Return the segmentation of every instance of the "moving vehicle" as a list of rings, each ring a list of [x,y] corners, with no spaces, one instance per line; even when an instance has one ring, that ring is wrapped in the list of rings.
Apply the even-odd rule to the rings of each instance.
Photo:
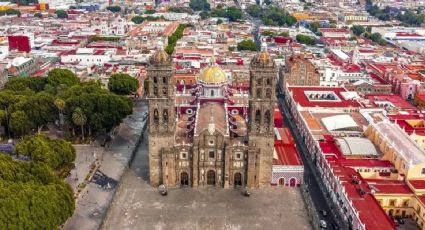
[[[327,228],[327,224],[325,220],[320,220],[320,228],[325,229]]]

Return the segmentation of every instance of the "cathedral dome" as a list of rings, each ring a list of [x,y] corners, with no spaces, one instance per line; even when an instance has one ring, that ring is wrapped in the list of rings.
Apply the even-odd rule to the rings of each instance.
[[[227,82],[227,80],[228,80],[225,72],[218,66],[209,66],[203,69],[202,69],[197,78],[198,81],[207,84],[219,84]]]
[[[164,50],[160,49],[153,54],[151,58],[151,62],[156,64],[160,64],[169,62],[169,56]]]

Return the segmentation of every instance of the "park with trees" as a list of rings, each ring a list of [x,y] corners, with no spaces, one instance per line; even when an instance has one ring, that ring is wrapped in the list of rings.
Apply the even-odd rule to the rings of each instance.
[[[69,70],[63,69],[54,69],[48,73],[47,78],[13,78],[5,84],[4,90],[0,91],[0,121],[7,133],[11,137],[20,137],[30,134],[37,133],[46,128],[47,125],[59,121],[60,128],[62,129],[66,138],[73,141],[85,141],[98,134],[109,132],[113,127],[117,125],[128,115],[132,113],[132,101],[127,97],[122,95],[134,91],[136,84],[135,80],[128,80],[128,76],[112,80],[111,89],[120,94],[120,95],[102,88],[100,83],[96,82],[80,82],[79,78]]]
[[[291,26],[293,25],[297,22],[296,18],[291,15],[284,9],[275,6],[269,5],[263,7],[259,5],[252,5],[247,8],[247,13],[252,16],[252,17],[261,19],[261,20],[265,25],[270,26]]]
[[[180,24],[172,35],[168,37],[168,44],[166,48],[165,47],[165,52],[167,52],[170,56],[174,51],[174,49],[177,42],[183,35],[184,29],[188,26],[184,24]]]
[[[237,45],[237,50],[240,51],[244,50],[251,51],[257,51],[257,48],[255,42],[252,40],[244,40],[240,42]]]

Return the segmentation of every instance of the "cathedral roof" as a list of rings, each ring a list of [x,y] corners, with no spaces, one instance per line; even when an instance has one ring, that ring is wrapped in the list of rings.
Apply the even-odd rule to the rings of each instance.
[[[263,67],[273,67],[274,65],[274,61],[271,57],[266,51],[262,51],[262,52],[254,56],[254,57],[251,62],[253,65]]]
[[[158,49],[152,56],[151,58],[151,62],[157,64],[162,64],[166,63],[170,61],[169,55],[162,49]]]
[[[218,66],[209,66],[205,68],[201,70],[202,71],[198,74],[197,79],[200,82],[208,84],[221,84],[227,82],[227,80],[228,80],[225,72]]]

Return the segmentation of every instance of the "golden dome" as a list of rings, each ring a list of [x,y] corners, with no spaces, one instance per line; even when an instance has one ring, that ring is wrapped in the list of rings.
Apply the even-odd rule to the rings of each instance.
[[[210,84],[218,84],[226,82],[228,80],[226,75],[225,73],[220,67],[216,66],[209,66],[201,70],[201,71],[197,77],[197,80],[203,83]]]
[[[164,50],[160,49],[158,50],[153,54],[151,58],[151,62],[158,64],[163,63],[165,63],[169,61],[169,56]]]

